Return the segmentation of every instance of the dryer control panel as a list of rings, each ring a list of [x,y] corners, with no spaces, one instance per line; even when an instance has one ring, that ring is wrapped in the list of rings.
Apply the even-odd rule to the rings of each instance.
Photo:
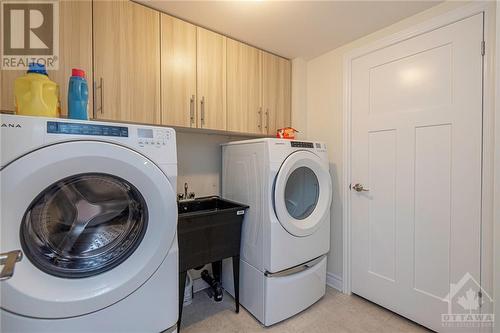
[[[326,144],[318,142],[314,142],[296,141],[291,141],[290,144],[292,148],[298,148],[315,149],[324,152],[326,152]]]
[[[314,144],[311,142],[292,141],[291,141],[291,147],[298,148],[314,148]]]

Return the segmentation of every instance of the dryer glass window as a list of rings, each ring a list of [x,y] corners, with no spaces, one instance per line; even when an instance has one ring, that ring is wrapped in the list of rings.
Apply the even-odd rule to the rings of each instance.
[[[285,189],[285,202],[288,212],[293,218],[301,220],[307,218],[314,210],[317,204],[319,196],[319,182],[314,172],[310,168],[304,167],[299,167],[291,173],[287,181]]]
[[[120,264],[133,253],[141,241],[147,228],[148,212],[144,198],[134,186],[125,180],[108,174],[81,174],[66,178],[50,186],[37,196],[25,213],[21,226],[21,240],[24,252],[31,262],[46,273],[65,278],[78,278],[92,276],[106,271]]]

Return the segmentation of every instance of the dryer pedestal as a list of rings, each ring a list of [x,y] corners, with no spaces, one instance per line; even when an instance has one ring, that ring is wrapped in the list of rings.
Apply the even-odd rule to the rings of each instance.
[[[265,326],[269,326],[289,318],[306,309],[323,297],[326,291],[326,255],[312,261],[285,271],[273,274],[267,274],[258,270],[243,260],[240,261],[240,304],[244,307]],[[232,276],[232,261],[224,261],[223,268],[223,287],[229,294],[234,295]]]

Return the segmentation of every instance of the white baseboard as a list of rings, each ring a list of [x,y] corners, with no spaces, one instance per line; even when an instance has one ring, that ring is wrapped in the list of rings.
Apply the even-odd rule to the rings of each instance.
[[[331,287],[341,292],[342,292],[343,288],[343,284],[342,277],[338,275],[333,273],[327,272],[326,284]]]

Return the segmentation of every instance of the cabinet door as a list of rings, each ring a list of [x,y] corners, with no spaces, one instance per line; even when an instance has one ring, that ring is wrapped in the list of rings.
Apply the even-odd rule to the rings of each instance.
[[[221,130],[226,130],[226,38],[219,34],[197,27],[197,94],[199,111],[198,114],[198,127],[203,128]]]
[[[255,48],[228,38],[227,43],[227,130],[236,132],[257,133],[263,133],[263,117],[261,105],[261,51]]]
[[[196,127],[196,26],[165,14],[161,14],[161,117],[161,123],[166,125],[190,127]]]
[[[291,64],[289,60],[276,56],[263,51],[263,99],[264,117],[269,135],[275,135],[278,128],[291,126]]]
[[[96,99],[94,112],[96,118],[112,120],[158,124],[160,120],[160,25],[159,12],[129,1],[93,1],[94,43],[94,77],[96,81]]]
[[[92,110],[92,37],[92,3],[89,1],[59,1],[59,69],[48,71],[49,78],[59,85],[59,91],[61,111],[62,116],[67,115],[67,96],[69,79],[71,75],[72,68],[78,68],[83,69],[86,73],[89,89],[89,110]],[[14,82],[16,78],[25,74],[26,70],[2,70],[0,77],[0,109],[3,111],[14,111]]]

